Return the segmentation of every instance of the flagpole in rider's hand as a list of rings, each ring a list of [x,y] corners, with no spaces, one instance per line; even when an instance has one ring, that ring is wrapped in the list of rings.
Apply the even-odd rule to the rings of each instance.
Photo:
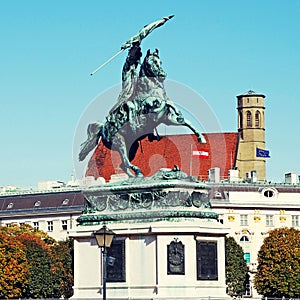
[[[148,35],[155,29],[161,26],[167,21],[174,17],[174,15],[169,15],[171,16],[163,17],[164,18],[158,20],[143,27],[135,36],[131,37],[128,41],[123,44],[120,50],[105,62],[89,74],[92,76],[116,57],[120,54],[126,49],[132,46],[133,43],[138,43],[140,44],[143,39]]]

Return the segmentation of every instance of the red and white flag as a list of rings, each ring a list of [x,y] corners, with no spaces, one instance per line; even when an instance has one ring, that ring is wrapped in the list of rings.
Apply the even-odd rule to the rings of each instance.
[[[205,150],[193,150],[192,153],[193,156],[198,156],[200,158],[209,158],[209,152]]]

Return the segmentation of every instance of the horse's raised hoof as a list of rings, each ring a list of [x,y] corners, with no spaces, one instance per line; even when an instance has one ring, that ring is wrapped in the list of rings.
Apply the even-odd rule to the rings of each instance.
[[[135,173],[136,177],[139,178],[144,178],[143,174],[141,170],[136,170]]]
[[[202,143],[206,143],[206,139],[202,136],[199,136],[198,138],[198,142]]]
[[[176,119],[178,123],[184,123],[184,118],[182,117],[177,117]]]
[[[144,178],[143,174],[141,173],[143,172],[138,172],[140,173],[136,173],[136,177],[139,178]]]

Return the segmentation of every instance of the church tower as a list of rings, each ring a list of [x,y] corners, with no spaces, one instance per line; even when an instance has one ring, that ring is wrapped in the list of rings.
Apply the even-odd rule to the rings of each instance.
[[[258,157],[257,148],[261,149],[265,149],[265,129],[264,110],[265,112],[264,101],[265,95],[256,93],[250,90],[245,94],[237,96],[238,105],[237,109],[238,111],[238,125],[239,139],[236,163],[236,167],[239,171],[239,176],[242,178],[246,178],[250,177],[249,174],[257,178],[258,181],[266,181],[266,157]]]

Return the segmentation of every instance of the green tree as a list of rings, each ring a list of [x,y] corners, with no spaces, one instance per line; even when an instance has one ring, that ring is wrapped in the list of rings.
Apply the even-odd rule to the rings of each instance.
[[[267,236],[258,254],[258,271],[254,279],[254,283],[255,287],[260,294],[266,297],[282,297],[291,298],[300,297],[300,231],[293,228],[279,228],[269,232],[268,238]]]
[[[24,246],[17,240],[12,237],[7,235],[0,231],[0,298],[18,298],[22,296],[27,284],[28,274],[28,268],[26,256]]]
[[[242,296],[245,290],[245,285],[248,275],[249,270],[247,266],[246,262],[244,258],[244,253],[242,247],[239,245],[237,243],[233,237],[226,237],[225,242],[226,257],[225,260],[226,279],[227,289],[227,294],[231,296]]]
[[[65,241],[60,241],[51,247],[52,264],[53,280],[53,284],[55,288],[55,297],[60,298],[58,297],[70,298],[73,294],[73,261],[72,257],[73,247],[73,240],[69,239]]]
[[[27,285],[26,290],[23,296],[27,298],[50,298],[54,297],[53,274],[51,271],[52,263],[50,253],[50,247],[38,237],[26,233],[19,236],[18,238],[22,243],[25,247],[25,250],[30,274]]]

